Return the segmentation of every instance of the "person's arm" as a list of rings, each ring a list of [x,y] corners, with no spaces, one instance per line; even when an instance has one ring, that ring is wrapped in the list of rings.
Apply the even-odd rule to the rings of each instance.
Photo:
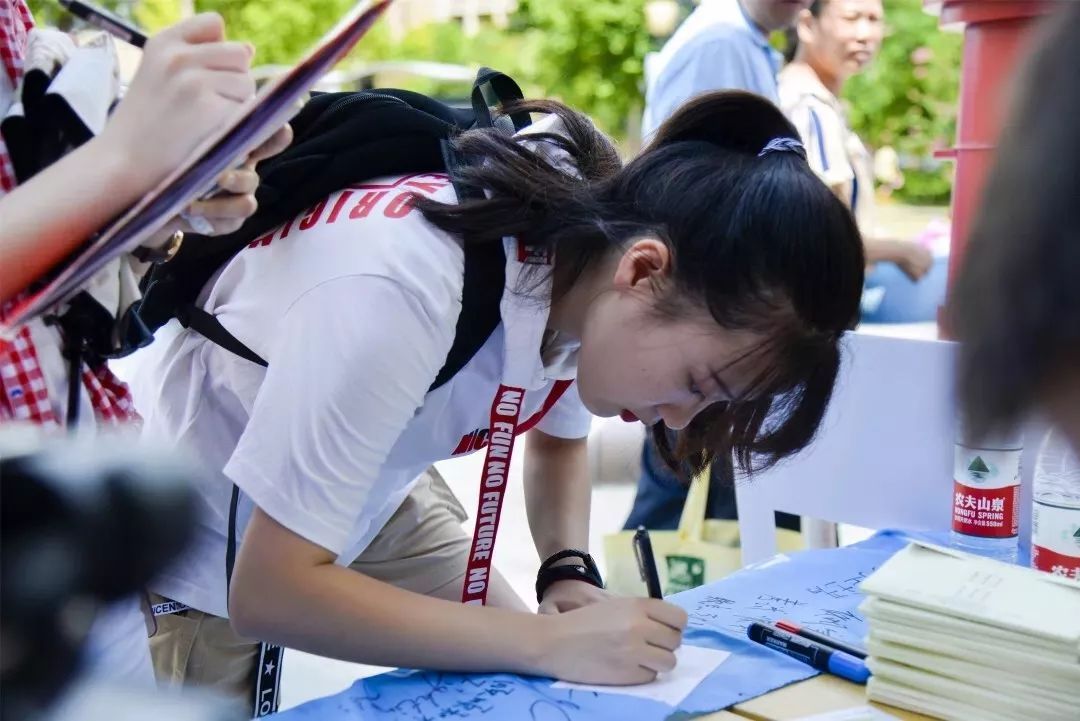
[[[288,530],[258,509],[247,527],[236,564],[230,599],[230,617],[235,630],[246,636],[263,638],[325,656],[382,665],[469,671],[540,672],[544,661],[540,635],[545,633],[544,625],[519,612],[472,606],[441,600],[406,591],[334,563],[335,555]],[[504,643],[506,638],[519,639],[516,645]]]
[[[636,683],[652,679],[656,672],[671,667],[686,617],[682,610],[645,599],[551,617],[471,606],[427,598],[391,586],[334,563],[349,544],[357,519],[376,512],[391,489],[374,487],[384,461],[418,407],[452,343],[455,319],[448,299],[454,289],[438,285],[428,297],[381,276],[355,276],[322,283],[294,303],[278,327],[278,342],[271,347],[269,366],[244,433],[224,471],[258,507],[244,534],[231,582],[229,608],[231,623],[239,633],[350,661],[439,669],[522,672],[604,683]],[[421,242],[402,225],[400,242]],[[344,242],[344,238],[327,237],[326,243]],[[414,267],[426,278],[431,269]]]
[[[688,617],[682,609],[654,599],[619,599],[558,615],[538,615],[440,600],[396,588],[334,563],[334,554],[300,537],[257,509],[248,526],[235,568],[230,601],[230,623],[238,633],[328,657],[379,665],[471,672],[510,672],[558,678],[586,683],[631,684],[647,682],[675,666],[674,649],[678,647]]]
[[[526,507],[532,537],[541,560],[567,548],[588,551],[591,487],[588,472],[587,438],[559,438],[534,428],[526,436],[524,475]]]
[[[591,497],[591,480],[588,467],[587,438],[593,417],[580,401],[576,384],[572,384],[558,401],[527,436],[524,469],[526,507],[532,535],[541,560],[563,550],[571,549],[588,552]],[[546,590],[539,606],[539,613],[560,613],[610,598],[604,591],[586,582],[575,580],[553,582]],[[580,564],[580,559],[572,557],[555,563],[556,565]]]
[[[878,262],[890,262],[896,264],[905,275],[912,281],[917,281],[927,274],[933,266],[933,256],[929,249],[922,245],[912,241],[906,240],[864,236],[865,257],[868,265],[872,265]]]
[[[133,204],[178,165],[208,133],[230,117],[254,92],[254,82],[249,72],[252,49],[243,43],[225,42],[222,19],[215,14],[202,14],[181,22],[151,38],[132,85],[101,134],[0,199],[0,254],[4,260],[0,277],[0,301],[4,301],[49,270],[109,220]],[[222,218],[246,217],[253,208],[250,193],[218,199],[210,208],[195,208]],[[250,186],[251,177],[242,172],[227,180],[230,189]],[[280,145],[281,134],[271,144]]]
[[[131,190],[131,180],[121,157],[96,139],[92,140],[0,199],[0,302],[4,302],[44,274],[85,241],[89,234],[134,203],[148,188]],[[212,235],[224,235],[235,231],[257,208],[254,194],[260,180],[253,167],[258,160],[277,154],[291,143],[292,132],[287,124],[255,151],[244,165],[224,172],[216,181],[224,193],[211,199],[192,203],[187,212],[204,217],[213,227]],[[149,237],[142,246],[155,249],[168,242],[175,231],[195,232],[184,219],[177,217]],[[116,198],[135,198],[121,206],[113,205]],[[100,213],[105,208],[111,208],[112,212]]]
[[[591,502],[591,484],[588,471],[587,438],[562,438],[534,428],[526,436],[524,475],[526,506],[530,528],[539,557],[543,560],[560,551],[570,549],[589,552],[589,529]],[[565,580],[550,584],[538,608],[542,614],[563,612],[603,600],[609,597],[603,590],[583,581]],[[580,563],[580,559],[568,558],[555,564],[560,565]]]
[[[125,159],[105,143],[91,140],[86,145],[57,162],[0,200],[0,256],[3,260],[0,276],[0,302],[5,301],[38,278],[72,251],[103,223],[132,202],[139,192],[138,180],[125,173]]]

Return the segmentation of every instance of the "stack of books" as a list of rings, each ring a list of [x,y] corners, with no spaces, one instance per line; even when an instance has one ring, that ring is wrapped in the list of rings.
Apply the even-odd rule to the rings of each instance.
[[[1057,721],[1080,718],[1080,583],[1031,570],[934,546],[914,544],[899,552],[861,585],[868,599],[859,607],[869,622],[867,663],[873,675],[868,685],[869,699],[944,719],[992,721]]]

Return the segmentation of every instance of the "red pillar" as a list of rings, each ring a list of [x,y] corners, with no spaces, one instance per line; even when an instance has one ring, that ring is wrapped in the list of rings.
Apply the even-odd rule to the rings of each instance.
[[[1050,12],[1057,3],[1053,0],[924,0],[928,10],[939,10],[942,24],[964,23],[964,45],[955,149],[950,154],[957,160],[952,198],[952,226],[948,284],[951,289],[964,255],[969,231],[981,194],[984,181],[992,162],[1002,119],[1006,113],[1013,71],[1022,62],[1027,39],[1038,18]]]

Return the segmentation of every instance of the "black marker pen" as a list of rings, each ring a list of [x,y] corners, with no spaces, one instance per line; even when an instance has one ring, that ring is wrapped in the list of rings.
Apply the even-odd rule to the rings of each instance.
[[[645,582],[650,598],[662,599],[663,595],[650,539],[648,532],[644,526],[639,526],[633,538],[634,548],[642,580]]]
[[[761,623],[751,623],[747,629],[747,634],[750,639],[800,661],[818,670],[825,671],[859,684],[865,684],[870,676],[870,672],[864,661],[850,655],[815,642]]]
[[[147,40],[147,36],[136,28],[117,16],[104,9],[79,0],[59,0],[59,2],[67,11],[91,25],[112,35],[134,46],[142,48]]]

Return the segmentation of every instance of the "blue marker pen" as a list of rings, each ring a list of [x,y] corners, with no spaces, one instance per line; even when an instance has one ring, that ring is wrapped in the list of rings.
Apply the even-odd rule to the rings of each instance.
[[[761,623],[751,623],[747,630],[748,637],[758,643],[776,650],[820,670],[825,671],[859,684],[865,684],[871,675],[864,661],[850,655],[807,639]]]

